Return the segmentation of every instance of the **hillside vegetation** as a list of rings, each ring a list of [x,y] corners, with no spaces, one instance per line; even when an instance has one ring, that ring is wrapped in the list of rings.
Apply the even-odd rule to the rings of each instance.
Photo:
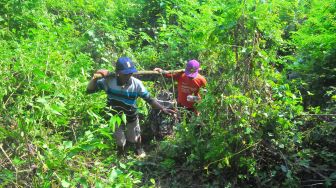
[[[336,8],[334,0],[184,0],[27,0],[0,0],[0,187],[332,187],[336,185]],[[95,71],[99,69],[114,71],[113,63],[123,55],[130,57],[136,64],[138,70],[151,70],[155,67],[170,69],[183,69],[187,60],[196,59],[201,62],[202,72],[208,80],[207,91],[198,106],[201,115],[180,123],[176,127],[174,135],[161,141],[146,140],[147,158],[139,159],[130,151],[126,157],[117,156],[115,140],[112,135],[114,128],[123,121],[123,117],[113,116],[108,122],[103,115],[106,97],[102,92],[91,95],[86,94],[86,86]],[[154,97],[163,90],[175,89],[170,80],[163,82],[159,78],[157,82],[144,82]],[[145,121],[151,108],[142,100],[138,100],[139,111],[143,116],[141,123],[145,134],[148,129]]]

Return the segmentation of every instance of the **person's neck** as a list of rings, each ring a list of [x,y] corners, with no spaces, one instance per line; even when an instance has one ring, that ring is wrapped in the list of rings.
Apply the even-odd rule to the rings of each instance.
[[[125,82],[122,82],[120,78],[121,77],[117,77],[117,85],[120,86],[124,86],[128,84],[129,82],[129,80]]]

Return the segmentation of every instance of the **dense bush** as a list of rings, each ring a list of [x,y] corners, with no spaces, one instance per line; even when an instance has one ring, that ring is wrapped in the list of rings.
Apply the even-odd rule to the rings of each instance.
[[[335,123],[335,4],[332,0],[322,1],[257,1],[153,0],[149,1],[133,0],[100,0],[74,1],[38,0],[30,1],[0,0],[0,97],[1,101],[0,118],[0,185],[6,187],[132,187],[136,186],[189,187],[197,186],[222,187],[250,186],[269,187],[332,186],[336,180]],[[104,94],[87,95],[85,91],[87,82],[95,70],[102,68],[114,70],[112,63],[121,55],[128,55],[135,61],[138,69],[151,69],[158,66],[167,69],[181,69],[188,59],[198,59],[202,64],[203,72],[209,82],[203,101],[197,105],[202,115],[177,124],[175,135],[159,143],[151,142],[147,148],[154,148],[148,158],[139,161],[131,154],[125,158],[119,158],[116,154],[114,140],[111,133],[124,119],[113,115],[108,122],[102,115],[105,99]],[[156,87],[157,83],[145,83],[154,95],[159,91],[174,86],[169,80]],[[143,101],[139,101],[140,111],[146,116],[148,109]]]

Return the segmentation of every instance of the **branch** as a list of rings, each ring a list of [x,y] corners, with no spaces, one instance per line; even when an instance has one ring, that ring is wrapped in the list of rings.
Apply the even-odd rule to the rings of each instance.
[[[222,158],[218,160],[211,162],[207,165],[203,168],[207,170],[208,170],[208,167],[212,164],[219,162],[226,159],[226,158],[230,158],[241,153],[242,152],[260,143],[261,141],[260,139],[259,141],[245,148],[240,151],[238,151],[238,152],[231,155],[227,157]]]
[[[335,116],[336,118],[336,114],[301,114],[301,116]]]
[[[6,157],[12,165],[15,170],[16,176],[16,183],[17,185],[18,177],[18,170],[12,161],[9,157],[6,152],[3,148],[3,144],[1,142],[0,144],[0,148]]]

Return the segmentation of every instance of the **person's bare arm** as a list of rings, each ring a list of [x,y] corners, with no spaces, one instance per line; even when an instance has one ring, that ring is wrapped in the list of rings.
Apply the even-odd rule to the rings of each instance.
[[[97,91],[97,81],[98,79],[93,77],[89,82],[89,84],[88,84],[86,92],[89,93],[93,93]]]
[[[153,99],[150,104],[152,108],[161,110],[163,112],[169,115],[173,115],[176,114],[176,111],[175,111],[171,109],[166,108],[158,103],[156,99]]]
[[[98,88],[97,87],[97,81],[99,78],[94,76],[93,77],[89,82],[87,88],[87,93],[92,93],[96,92]],[[107,76],[109,72],[107,71],[109,70],[98,70],[94,75],[98,74],[103,76]]]

